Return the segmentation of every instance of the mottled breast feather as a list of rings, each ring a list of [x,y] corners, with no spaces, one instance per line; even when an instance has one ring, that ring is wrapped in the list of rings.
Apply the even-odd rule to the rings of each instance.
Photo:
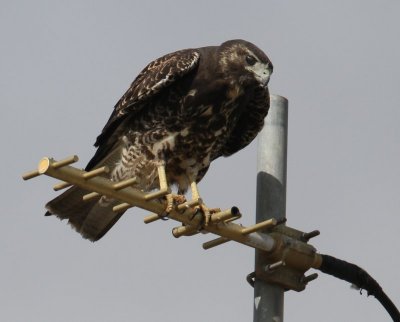
[[[251,100],[250,100],[241,114],[230,136],[219,155],[216,155],[212,158],[215,159],[222,155],[223,156],[229,156],[237,152],[245,147],[252,142],[263,127],[265,118],[269,110],[270,102],[270,98],[268,88],[259,86],[254,90],[254,94]]]

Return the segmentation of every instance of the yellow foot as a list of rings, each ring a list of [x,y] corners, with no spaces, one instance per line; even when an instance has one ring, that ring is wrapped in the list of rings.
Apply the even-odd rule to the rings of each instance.
[[[166,200],[167,201],[165,210],[163,214],[162,214],[158,216],[162,219],[166,219],[172,210],[173,210],[175,201],[179,204],[179,203],[184,202],[186,201],[185,197],[181,195],[176,195],[172,194],[167,181],[167,178],[164,164],[161,164],[157,166],[160,189],[158,193],[161,194],[158,196],[165,196]]]
[[[191,183],[191,188],[193,203],[197,204],[196,208],[200,210],[203,214],[204,215],[203,224],[205,227],[209,225],[211,216],[214,213],[222,211],[218,208],[209,208],[205,205],[200,197],[196,181],[194,179]]]
[[[209,208],[203,203],[201,201],[197,207],[202,212],[204,216],[203,220],[203,224],[206,228],[209,225],[211,217],[212,214],[220,212],[222,210],[219,208]]]
[[[165,212],[167,216],[171,212],[175,205],[179,205],[178,206],[186,202],[186,197],[183,195],[169,194],[167,195],[166,196],[167,203],[166,207]]]

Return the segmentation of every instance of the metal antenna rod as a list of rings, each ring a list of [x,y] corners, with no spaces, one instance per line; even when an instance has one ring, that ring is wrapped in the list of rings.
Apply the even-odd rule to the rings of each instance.
[[[257,191],[256,212],[256,223],[273,218],[280,220],[286,218],[286,180],[287,158],[287,137],[288,115],[288,99],[277,95],[271,95],[271,102],[269,111],[264,128],[260,133],[258,139]],[[254,288],[254,322],[283,322],[284,290],[282,287],[270,284],[256,278]],[[256,269],[259,264],[262,254],[260,251],[256,250],[255,257],[255,261]]]

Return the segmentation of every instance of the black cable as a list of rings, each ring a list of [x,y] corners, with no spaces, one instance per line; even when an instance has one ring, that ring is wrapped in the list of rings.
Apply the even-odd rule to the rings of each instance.
[[[328,255],[322,255],[322,263],[319,269],[320,270],[325,273],[349,282],[361,289],[366,290],[368,295],[373,295],[383,306],[392,318],[394,322],[400,322],[400,313],[394,304],[384,292],[378,282],[374,279],[364,270],[358,266]]]

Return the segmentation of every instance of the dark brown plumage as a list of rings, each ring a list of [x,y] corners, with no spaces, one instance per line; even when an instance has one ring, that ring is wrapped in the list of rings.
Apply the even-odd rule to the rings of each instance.
[[[261,129],[269,108],[269,95],[267,86],[272,70],[272,64],[264,53],[251,43],[241,40],[231,40],[219,46],[183,50],[168,54],[150,63],[137,77],[116,105],[112,114],[96,141],[97,152],[87,165],[86,170],[106,165],[111,168],[110,179],[117,182],[134,176],[138,180],[137,188],[147,191],[158,188],[157,165],[165,164],[168,182],[177,185],[179,193],[184,193],[193,181],[199,182],[206,173],[211,161],[221,156],[229,156],[248,145]],[[104,198],[87,202],[81,200],[86,191],[73,187],[47,204],[48,214],[54,214],[63,219],[68,219],[72,226],[86,238],[95,241],[102,237],[122,215],[113,212],[112,207],[118,202]]]

